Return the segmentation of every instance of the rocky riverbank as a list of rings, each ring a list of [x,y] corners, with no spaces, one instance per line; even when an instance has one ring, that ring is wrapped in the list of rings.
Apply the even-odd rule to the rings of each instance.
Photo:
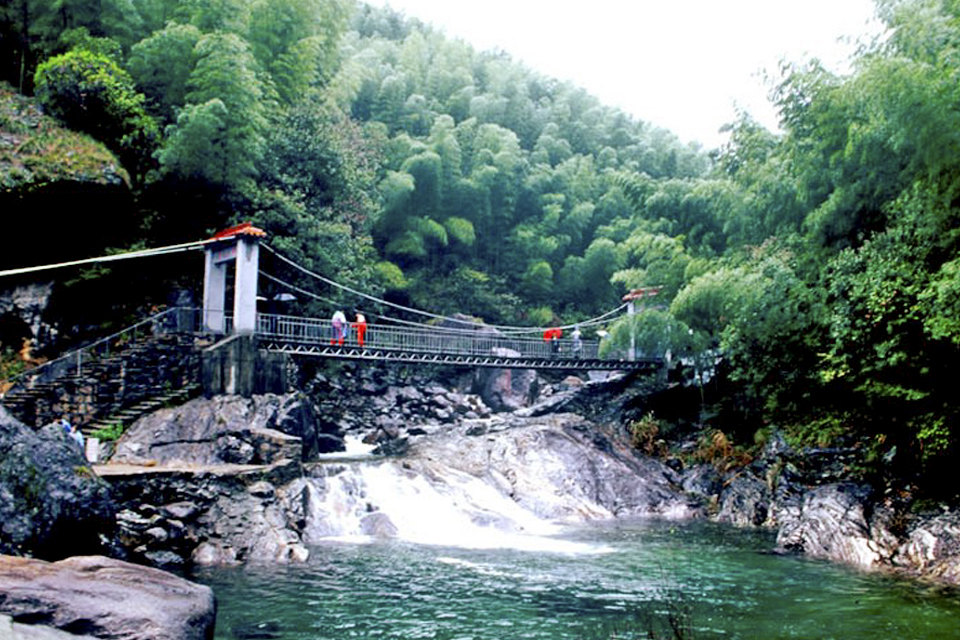
[[[118,520],[127,549],[137,560],[167,566],[229,562],[296,561],[308,556],[310,544],[327,535],[421,536],[404,528],[411,495],[383,490],[383,483],[408,484],[419,500],[456,492],[463,522],[483,526],[493,523],[507,531],[523,531],[524,518],[496,516],[473,495],[480,487],[505,500],[497,508],[516,509],[543,521],[569,521],[642,515],[673,518],[708,517],[736,526],[776,529],[778,551],[808,555],[870,569],[889,569],[960,585],[960,514],[950,510],[915,514],[907,504],[850,479],[851,451],[828,449],[794,451],[778,436],[771,438],[762,454],[748,465],[721,473],[713,466],[675,457],[662,462],[633,450],[624,423],[647,408],[635,382],[619,378],[601,383],[578,379],[552,380],[490,372],[483,379],[468,371],[447,378],[446,384],[402,372],[348,368],[312,377],[309,395],[202,401],[145,419],[119,443],[117,460],[125,460],[122,452],[154,442],[144,455],[162,468],[170,458],[164,432],[185,433],[176,424],[200,424],[199,415],[219,415],[218,421],[208,421],[207,451],[176,454],[185,460],[268,465],[269,470],[231,474],[212,491],[213,477],[204,478],[205,492],[191,492],[198,480],[182,473],[175,479],[155,470],[137,479],[110,480],[120,495],[129,496]],[[343,438],[367,441],[387,455],[354,462],[319,461],[315,454],[338,447]],[[262,429],[280,426],[292,448],[266,444]],[[512,410],[495,412],[487,403],[510,403]],[[197,519],[170,516],[185,510]],[[193,445],[180,438],[180,449]]]
[[[555,524],[624,517],[692,518],[711,517],[734,526],[775,528],[778,549],[874,569],[891,569],[953,585],[960,584],[960,514],[950,510],[916,515],[901,501],[849,479],[849,450],[794,451],[775,435],[752,463],[722,473],[712,465],[673,456],[663,460],[638,453],[624,424],[647,409],[648,397],[630,380],[541,379],[490,372],[485,380],[470,372],[445,377],[444,383],[401,372],[346,368],[312,376],[307,393],[201,399],[143,417],[117,442],[110,463],[90,470],[76,447],[54,426],[34,432],[2,413],[0,421],[0,546],[9,553],[55,559],[77,554],[101,553],[142,564],[185,571],[196,565],[305,561],[315,543],[329,537],[383,537],[438,544],[455,534],[459,544],[521,546],[529,539],[550,535]],[[362,441],[380,453],[346,454],[335,451]],[[498,412],[489,407],[497,401],[516,408]],[[0,615],[14,613],[0,602]]]
[[[203,398],[141,418],[118,442],[110,463],[96,469],[109,482],[118,504],[116,546],[123,557],[156,566],[184,569],[194,565],[302,561],[308,557],[310,545],[325,537],[373,536],[425,541],[423,524],[435,535],[438,514],[447,514],[452,527],[520,535],[549,528],[549,523],[628,516],[694,517],[704,512],[697,499],[682,493],[675,472],[661,462],[635,454],[613,430],[573,413],[550,412],[575,396],[584,382],[558,384],[543,391],[547,400],[536,410],[494,413],[478,394],[416,380],[347,375],[337,378],[358,388],[355,394],[333,386],[332,378],[318,376],[313,382],[326,388],[315,405],[307,395]],[[346,438],[355,444],[362,440],[380,453],[349,459],[329,456],[329,444]],[[410,516],[418,508],[424,517]]]
[[[798,553],[868,569],[889,570],[960,587],[960,513],[943,505],[921,511],[905,497],[879,491],[869,484],[854,479],[845,471],[856,452],[840,449],[792,450],[780,437],[774,437],[759,458],[746,467],[721,475],[705,464],[683,470],[682,479],[684,488],[710,505],[717,520],[735,525],[771,528],[777,532],[777,546],[780,551]]]

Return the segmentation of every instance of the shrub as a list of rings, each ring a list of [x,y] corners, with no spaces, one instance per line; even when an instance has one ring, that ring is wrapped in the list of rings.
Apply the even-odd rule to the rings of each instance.
[[[791,446],[800,449],[807,447],[825,447],[833,445],[839,439],[853,431],[849,425],[850,417],[842,415],[827,415],[798,424],[789,425],[784,427],[784,434],[787,441]]]
[[[101,441],[115,441],[124,433],[124,427],[122,423],[115,423],[115,424],[99,429],[91,433],[91,437],[96,438]]]
[[[35,76],[36,96],[48,113],[58,118],[70,127],[90,134],[108,146],[132,174],[143,176],[159,138],[159,130],[155,121],[145,112],[145,97],[136,91],[131,77],[109,56],[83,49],[75,49],[46,60],[37,69]]]
[[[642,419],[631,422],[628,428],[630,433],[632,446],[648,455],[665,456],[667,452],[666,443],[660,436],[662,428],[660,421],[656,419],[653,413],[648,413]]]
[[[4,347],[0,353],[0,382],[4,382],[8,379],[19,374],[26,369],[26,364],[19,354],[9,347]]]
[[[744,466],[751,461],[751,456],[741,447],[735,445],[722,430],[715,429],[701,437],[696,450],[693,455],[696,460],[712,464],[721,472],[740,466]]]

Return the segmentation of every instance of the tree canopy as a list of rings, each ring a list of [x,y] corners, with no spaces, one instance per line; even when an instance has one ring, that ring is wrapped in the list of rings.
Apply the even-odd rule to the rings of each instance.
[[[957,448],[959,415],[947,385],[960,345],[960,288],[958,260],[960,201],[960,5],[950,0],[878,0],[878,15],[889,27],[883,38],[863,45],[848,75],[834,75],[815,61],[790,63],[771,92],[780,115],[780,132],[767,131],[746,112],[728,126],[729,142],[709,152],[598,101],[580,88],[537,74],[498,52],[479,52],[400,14],[344,0],[189,0],[14,1],[0,8],[0,74],[11,85],[38,98],[49,113],[99,139],[120,158],[133,178],[142,223],[129,244],[164,234],[203,233],[243,218],[266,226],[275,245],[323,274],[439,313],[466,312],[494,321],[532,323],[576,322],[616,308],[627,289],[661,285],[653,310],[610,328],[612,350],[631,332],[651,348],[668,350],[728,384],[716,416],[739,438],[771,425],[821,424],[830,434],[867,441],[878,459],[936,477]]]

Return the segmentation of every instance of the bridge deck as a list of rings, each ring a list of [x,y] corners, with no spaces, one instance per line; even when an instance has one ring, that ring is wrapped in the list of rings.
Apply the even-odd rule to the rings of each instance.
[[[425,364],[441,364],[511,368],[604,370],[646,370],[660,367],[663,359],[646,357],[631,361],[599,357],[599,342],[582,340],[578,346],[571,338],[547,342],[538,337],[520,337],[502,334],[480,324],[472,329],[401,327],[376,324],[367,326],[363,346],[359,345],[356,328],[352,328],[342,344],[334,337],[332,323],[328,320],[264,314],[258,314],[257,333],[261,348],[279,353],[348,359],[388,361]]]

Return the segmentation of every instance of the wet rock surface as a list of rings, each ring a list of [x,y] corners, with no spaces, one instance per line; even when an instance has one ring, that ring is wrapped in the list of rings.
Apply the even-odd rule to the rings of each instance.
[[[681,473],[683,487],[689,493],[717,506],[713,518],[738,526],[773,528],[777,531],[777,547],[780,551],[798,553],[868,569],[896,570],[960,586],[960,514],[948,508],[922,515],[912,515],[909,503],[895,501],[866,484],[850,480],[849,468],[856,460],[856,451],[839,448],[793,451],[780,437],[773,437],[759,459],[742,469],[722,474],[700,465],[690,467]]]
[[[169,464],[182,463],[205,464],[270,464],[283,459],[313,459],[326,444],[321,445],[315,413],[311,403],[299,394],[278,395],[266,394],[248,399],[237,396],[220,396],[210,399],[198,398],[178,407],[160,410],[140,419],[118,440],[110,462],[132,464]]]
[[[195,564],[304,561],[309,544],[325,536],[345,534],[402,538],[409,527],[391,507],[410,496],[385,495],[378,487],[410,486],[425,496],[447,492],[468,506],[461,515],[477,526],[524,530],[524,516],[499,514],[476,496],[483,494],[501,507],[555,522],[633,516],[696,517],[707,515],[737,526],[776,528],[778,548],[864,567],[893,567],[960,585],[960,516],[948,509],[917,516],[848,476],[858,452],[841,448],[795,451],[775,435],[759,458],[741,469],[721,471],[706,463],[684,465],[677,457],[664,463],[633,451],[625,425],[646,414],[649,384],[618,376],[603,380],[534,377],[527,389],[526,407],[496,413],[477,392],[475,371],[450,369],[439,372],[344,365],[312,374],[305,394],[241,398],[218,397],[160,411],[139,421],[118,445],[113,462],[144,463],[155,466],[108,478],[118,513],[102,512],[100,532],[115,526],[114,554],[158,567],[185,568]],[[343,451],[346,441],[363,439],[379,453],[364,468],[352,463],[314,462],[324,452]],[[2,521],[5,542],[35,527],[15,518]],[[101,484],[98,503],[110,501]]]
[[[41,625],[40,633],[50,634],[50,628],[77,635],[122,640],[205,640],[213,637],[216,604],[210,587],[193,584],[169,573],[100,556],[79,556],[52,563],[26,558],[0,556],[0,613],[21,626],[20,631],[24,635],[32,625]]]
[[[883,548],[882,540],[875,540],[872,535],[870,519],[871,503],[871,492],[868,487],[851,483],[832,483],[810,489],[804,494],[798,510],[782,517],[777,536],[777,545],[783,549],[801,552],[812,557],[841,560],[846,563],[864,567],[871,567],[879,564],[891,555],[892,550]]]
[[[284,487],[302,473],[298,461],[282,461],[267,467],[230,466],[199,468],[161,468],[130,471],[107,477],[122,508],[117,517],[117,553],[130,560],[162,568],[182,570],[194,565],[297,562],[306,560],[310,553],[303,544],[296,524],[283,506]]]
[[[486,420],[469,421],[460,427],[414,443],[408,456],[409,464],[428,466],[439,463],[486,480],[493,486],[498,486],[519,505],[543,518],[570,521],[645,515],[672,517],[690,517],[702,513],[697,502],[681,493],[675,473],[660,461],[638,455],[607,435],[602,428],[578,415],[562,413],[530,418],[506,414]]]
[[[960,586],[960,513],[955,510],[945,510],[940,513],[920,516],[911,525],[904,541],[898,547],[893,558],[894,565],[911,568],[921,573]]]
[[[672,470],[655,460],[636,456],[616,442],[596,432],[597,428],[578,415],[560,414],[537,418],[497,415],[487,419],[469,420],[426,437],[413,439],[403,457],[372,459],[363,463],[309,465],[307,477],[296,480],[285,489],[292,520],[303,524],[303,539],[311,544],[327,537],[366,536],[440,545],[455,531],[459,544],[484,548],[504,543],[523,545],[524,541],[513,536],[549,535],[556,523],[573,523],[619,517],[644,516],[683,518],[703,514],[698,502],[678,490]]]
[[[402,538],[407,532],[396,521],[395,508],[406,508],[402,494],[375,499],[377,473],[393,474],[389,485],[431,486],[430,495],[463,489],[464,517],[482,526],[521,530],[525,526],[476,503],[478,492],[527,518],[564,521],[644,515],[687,518],[701,511],[697,502],[680,492],[677,475],[662,463],[636,454],[617,437],[578,415],[527,410],[515,413],[492,413],[478,396],[434,383],[415,385],[401,379],[387,381],[365,376],[316,379],[332,396],[316,395],[320,422],[335,416],[338,431],[376,445],[379,456],[360,472],[354,464],[301,465],[299,451],[278,450],[288,457],[274,461],[270,471],[234,468],[223,473],[202,470],[214,462],[237,460],[238,442],[260,452],[253,438],[264,424],[276,424],[276,407],[284,407],[284,400],[218,398],[190,403],[176,411],[159,412],[138,422],[120,442],[112,462],[161,458],[154,467],[132,474],[109,478],[122,509],[118,517],[118,545],[129,559],[161,567],[184,568],[192,565],[304,561],[308,556],[306,544],[334,534]],[[545,405],[552,408],[584,386],[568,384],[565,392],[547,387]],[[347,379],[363,390],[358,394],[341,393],[337,386]],[[274,459],[259,453],[238,459],[253,463]],[[123,452],[143,443],[139,456],[127,457]]]

